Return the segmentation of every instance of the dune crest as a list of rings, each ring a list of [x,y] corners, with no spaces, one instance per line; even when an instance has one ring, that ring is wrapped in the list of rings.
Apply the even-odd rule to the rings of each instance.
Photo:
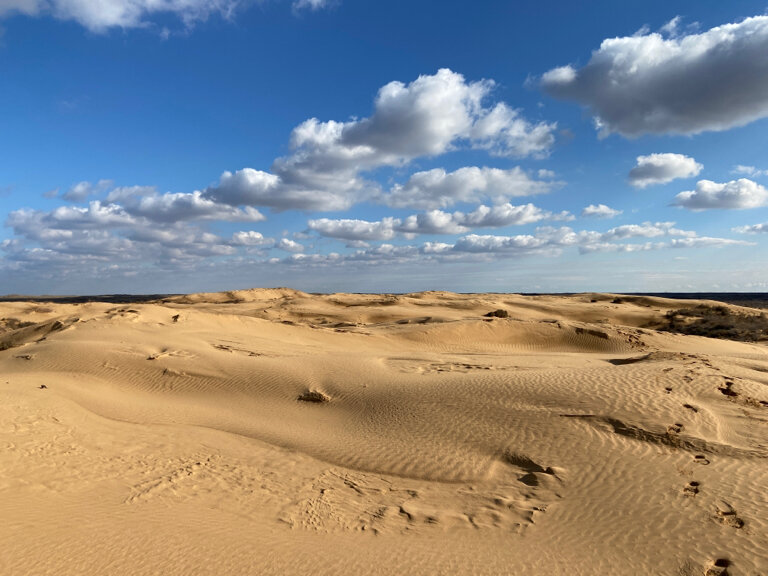
[[[421,574],[768,574],[768,503],[762,493],[768,481],[768,358],[760,311],[710,302],[600,294],[533,296],[431,292],[391,295],[340,294],[316,295],[282,288],[171,296],[143,304],[0,302],[0,519],[0,574]]]

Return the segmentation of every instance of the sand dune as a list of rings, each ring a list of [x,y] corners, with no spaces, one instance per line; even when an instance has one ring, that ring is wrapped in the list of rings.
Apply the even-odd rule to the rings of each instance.
[[[0,574],[577,574],[768,575],[768,348],[764,342],[741,342],[660,331],[674,310],[724,305],[711,302],[595,294],[527,297],[509,294],[312,295],[288,289],[185,295],[142,304],[1,302],[0,320]],[[759,326],[761,311],[729,306],[729,313]],[[678,314],[678,330],[692,319]],[[500,309],[506,317],[485,316]]]

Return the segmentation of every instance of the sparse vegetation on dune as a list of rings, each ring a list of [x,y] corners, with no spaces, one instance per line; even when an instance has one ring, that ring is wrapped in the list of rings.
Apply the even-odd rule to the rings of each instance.
[[[661,326],[655,326],[658,330],[682,334],[740,341],[768,341],[768,317],[765,313],[753,314],[744,314],[736,312],[725,306],[714,306],[701,304],[691,308],[684,308],[668,311],[665,315]]]

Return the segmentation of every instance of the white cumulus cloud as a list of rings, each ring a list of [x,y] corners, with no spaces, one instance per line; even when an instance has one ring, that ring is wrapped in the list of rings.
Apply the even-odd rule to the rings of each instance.
[[[592,54],[588,64],[578,69],[568,65],[553,69],[543,75],[540,84],[544,90],[556,98],[573,100],[586,106],[594,116],[602,136],[617,133],[627,137],[635,137],[645,134],[694,134],[706,131],[720,131],[743,125],[768,116],[768,22],[768,16],[756,16],[739,22],[725,24],[697,34],[678,35],[665,30],[660,33],[641,32],[633,36],[606,39]]]
[[[673,204],[690,210],[697,211],[712,209],[727,209],[736,210],[756,208],[768,205],[768,190],[763,186],[749,179],[742,178],[724,183],[719,183],[708,180],[700,180],[697,184],[695,190],[682,192],[677,195]]]
[[[731,172],[735,174],[743,175],[752,178],[756,178],[766,176],[768,176],[768,170],[764,169],[759,169],[754,166],[744,165],[736,165]]]
[[[768,222],[753,225],[743,226],[737,227],[733,229],[735,232],[749,234],[768,233]]]
[[[488,149],[494,154],[515,157],[546,155],[554,141],[555,124],[529,122],[504,103],[486,105],[495,84],[488,79],[468,83],[462,75],[447,69],[442,69],[433,75],[423,75],[408,84],[397,81],[388,83],[379,90],[374,102],[374,112],[370,117],[346,122],[307,120],[294,129],[290,138],[291,154],[275,160],[269,172],[250,168],[224,173],[219,184],[206,189],[206,195],[215,200],[233,205],[269,206],[279,210],[343,210],[357,202],[380,194],[377,185],[363,178],[365,173],[386,166],[401,166],[417,158],[439,156],[460,146]],[[475,169],[493,185],[500,178],[512,179],[516,174],[498,174]],[[399,193],[393,201],[406,202],[406,193]]]
[[[31,16],[50,14],[61,20],[72,20],[94,32],[100,33],[112,28],[133,28],[147,26],[152,17],[160,15],[173,15],[180,19],[185,26],[190,26],[197,22],[205,20],[215,14],[228,19],[243,2],[239,0],[100,0],[96,1],[84,0],[0,0],[0,16],[16,12]]]
[[[275,245],[275,247],[281,250],[293,253],[300,253],[304,251],[305,247],[300,243],[290,239],[282,238]]]
[[[378,197],[379,201],[387,205],[400,208],[433,209],[446,208],[458,203],[473,203],[488,199],[497,202],[504,202],[513,197],[526,196],[546,193],[562,184],[558,182],[535,180],[520,168],[502,169],[483,167],[462,167],[450,173],[441,168],[418,172],[411,175],[405,184],[393,186],[389,192]]]
[[[219,204],[209,198],[204,197],[200,191],[189,193],[171,193],[137,196],[124,199],[125,209],[133,215],[140,216],[159,222],[175,222],[185,220],[215,220],[237,222],[257,222],[265,220],[264,216],[253,207],[236,208],[225,204]]]
[[[305,10],[315,11],[323,9],[329,6],[332,3],[328,0],[294,0],[292,6],[294,11],[298,11]]]
[[[400,221],[393,218],[385,218],[380,221],[373,222],[356,219],[332,219],[322,218],[309,220],[308,228],[317,232],[322,236],[352,241],[370,241],[391,240],[395,235],[394,227],[400,225]]]
[[[62,196],[62,198],[68,201],[77,203],[82,202],[91,196],[94,196],[103,193],[113,185],[112,180],[102,179],[95,183],[92,183],[88,181],[82,181],[70,187]]]
[[[464,214],[458,213],[451,214],[438,210],[427,211],[427,212],[407,217],[398,228],[399,231],[409,234],[457,234],[467,232],[468,228],[461,223],[464,218]]]
[[[566,212],[554,213],[542,209],[532,204],[518,205],[505,204],[490,206],[481,205],[469,214],[458,211],[451,213],[439,210],[430,210],[423,213],[411,215],[403,219],[388,217],[378,221],[370,221],[351,219],[330,219],[326,218],[309,220],[308,227],[322,236],[344,240],[350,242],[361,242],[391,240],[400,232],[407,237],[422,234],[463,234],[474,228],[497,228],[515,225],[523,225],[546,220],[572,220],[573,216]]]
[[[274,239],[264,237],[262,233],[250,230],[251,231],[240,231],[233,234],[231,242],[232,245],[255,247],[268,247],[274,245]]]
[[[620,210],[614,209],[604,204],[599,204],[595,205],[593,204],[584,208],[581,213],[582,217],[612,218],[624,213]]]
[[[703,168],[702,164],[696,162],[694,158],[680,154],[670,153],[656,153],[637,157],[637,164],[629,173],[629,181],[632,186],[642,188],[652,185],[668,183],[675,179],[692,177],[698,175]]]

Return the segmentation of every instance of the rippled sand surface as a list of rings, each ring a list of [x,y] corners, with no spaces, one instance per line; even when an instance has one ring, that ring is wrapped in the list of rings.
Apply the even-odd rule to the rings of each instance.
[[[188,295],[144,304],[3,302],[0,311],[0,574],[220,575],[291,574],[573,574],[768,575],[768,346],[653,330],[668,311],[703,304],[654,298],[596,295],[526,297],[508,294],[312,295],[283,289]]]

